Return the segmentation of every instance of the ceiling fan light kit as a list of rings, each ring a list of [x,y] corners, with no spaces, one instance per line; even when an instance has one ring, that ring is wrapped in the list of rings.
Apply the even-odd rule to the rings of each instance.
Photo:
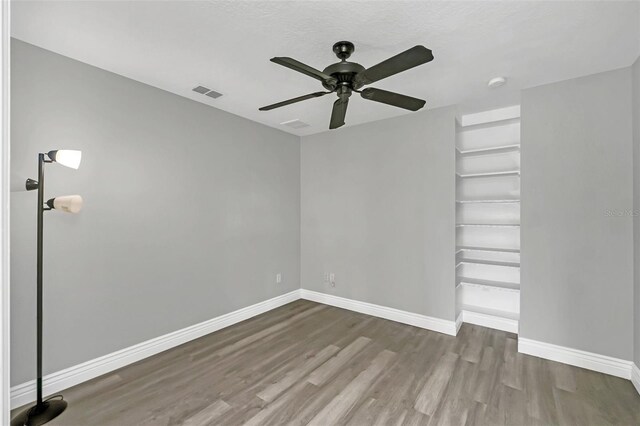
[[[326,90],[301,96],[259,108],[260,111],[266,111],[332,93],[336,94],[338,98],[333,105],[329,128],[334,129],[344,126],[349,99],[353,92],[359,93],[363,99],[369,100],[413,111],[421,109],[425,104],[424,100],[375,88],[366,88],[360,91],[362,87],[423,64],[433,60],[432,51],[423,46],[418,45],[367,69],[361,65],[347,60],[355,50],[353,43],[346,41],[341,41],[333,44],[333,51],[340,60],[320,71],[289,57],[273,57],[271,61],[319,80]]]

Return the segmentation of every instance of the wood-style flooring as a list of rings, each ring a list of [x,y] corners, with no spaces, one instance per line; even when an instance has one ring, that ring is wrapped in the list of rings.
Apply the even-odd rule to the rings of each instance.
[[[67,410],[50,425],[281,425],[497,425],[640,425],[640,398],[630,381],[517,353],[517,335],[466,324],[455,337],[307,301],[300,300],[62,392],[70,404]]]

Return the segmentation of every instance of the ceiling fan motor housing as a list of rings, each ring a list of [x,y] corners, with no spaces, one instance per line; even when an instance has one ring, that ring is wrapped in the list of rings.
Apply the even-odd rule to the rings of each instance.
[[[333,45],[333,52],[342,61],[328,66],[323,72],[333,77],[337,80],[337,87],[347,87],[351,90],[360,88],[364,84],[356,84],[355,77],[356,74],[365,70],[363,66],[357,63],[345,61],[355,50],[353,43],[346,41],[339,41]],[[323,82],[323,86],[328,90],[334,91],[337,88]]]
[[[331,65],[324,69],[324,73],[333,76],[337,81],[337,87],[346,86],[353,90],[362,87],[362,84],[356,84],[354,80],[356,74],[365,70],[363,66],[357,63],[342,61]],[[323,82],[323,86],[328,90],[335,91],[335,86],[334,88]]]

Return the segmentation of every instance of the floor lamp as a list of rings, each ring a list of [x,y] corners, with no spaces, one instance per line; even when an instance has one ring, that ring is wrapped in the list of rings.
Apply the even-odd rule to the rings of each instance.
[[[42,394],[42,365],[43,305],[43,212],[54,209],[72,213],[78,213],[82,206],[82,199],[79,195],[63,196],[50,199],[44,203],[44,170],[45,164],[55,162],[74,169],[78,169],[81,159],[81,151],[71,150],[54,150],[47,153],[39,153],[38,158],[38,180],[26,179],[26,190],[38,190],[37,218],[37,400],[36,404],[18,414],[11,422],[11,426],[35,426],[44,424],[61,414],[67,408],[67,402],[60,398],[54,397],[44,400]]]

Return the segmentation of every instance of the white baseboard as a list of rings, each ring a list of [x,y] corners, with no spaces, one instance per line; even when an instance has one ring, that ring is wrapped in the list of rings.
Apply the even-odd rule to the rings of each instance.
[[[354,300],[332,295],[304,289],[300,289],[301,299],[308,300],[333,306],[357,312],[402,323],[446,334],[455,336],[457,333],[456,321],[450,321],[396,309]]]
[[[518,322],[517,320],[481,313],[464,310],[461,312],[462,322],[481,326],[518,334]]]
[[[640,394],[640,368],[638,365],[634,364],[632,367],[631,380],[637,392]]]
[[[456,336],[459,331],[464,321],[463,320],[463,311],[461,311],[456,318]]]
[[[47,375],[43,378],[43,394],[47,396],[151,356],[263,313],[299,299],[301,290],[296,290],[273,298],[185,328],[129,347],[54,373]],[[15,408],[36,400],[36,382],[33,380],[11,388],[11,407]]]
[[[518,352],[567,364],[603,373],[631,380],[633,363],[629,361],[598,354],[537,341],[523,338],[518,338]]]

